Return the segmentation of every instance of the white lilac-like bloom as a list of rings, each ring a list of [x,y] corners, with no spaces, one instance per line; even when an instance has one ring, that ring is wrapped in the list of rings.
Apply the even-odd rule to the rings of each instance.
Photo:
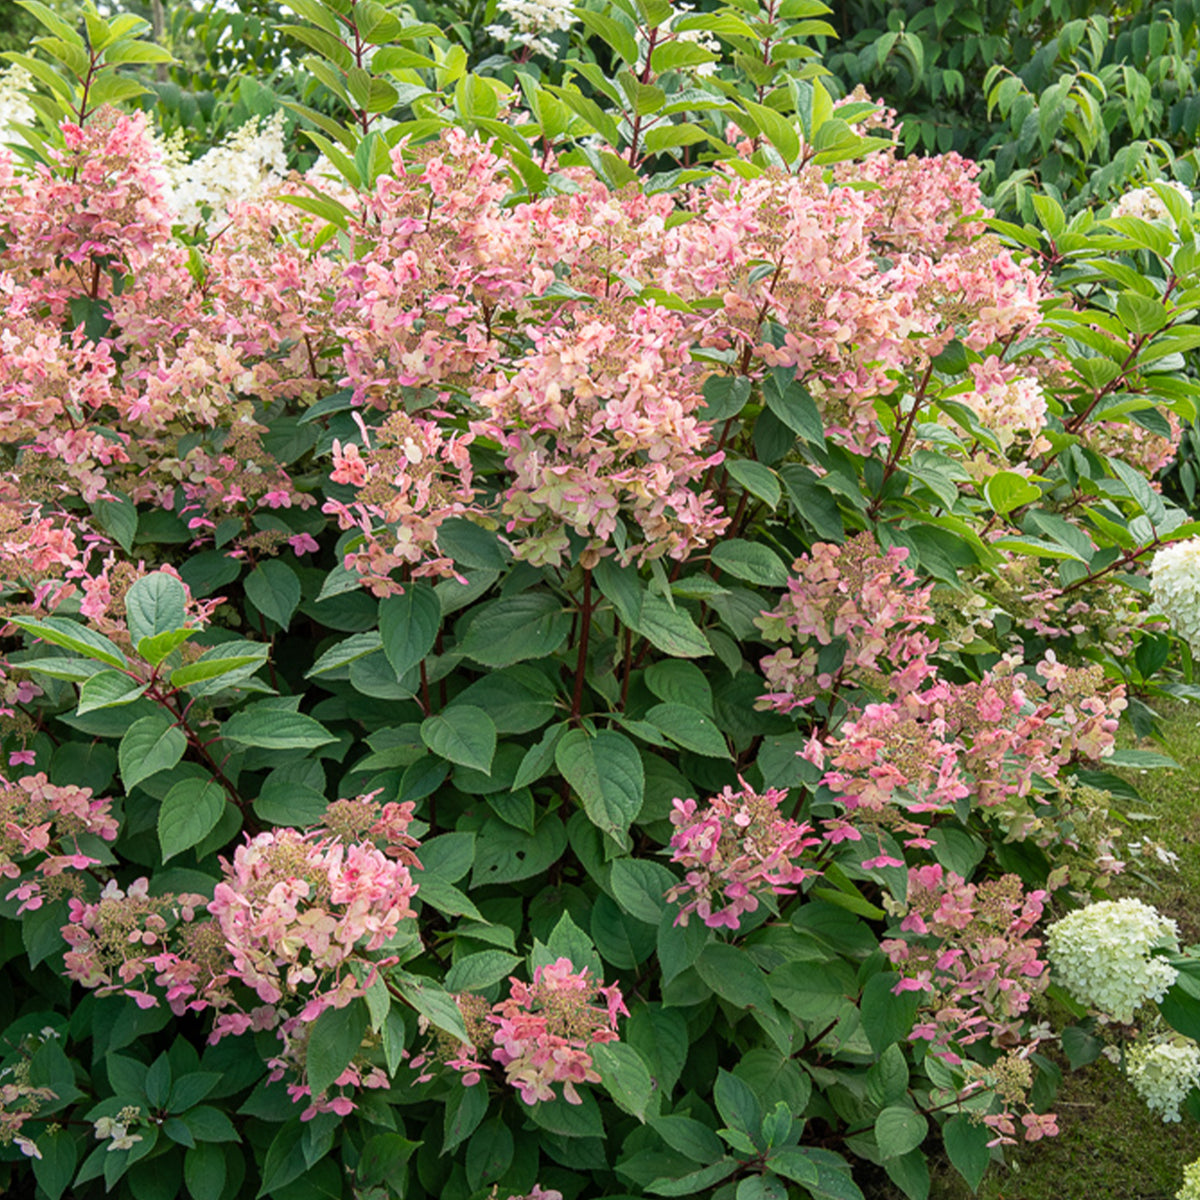
[[[549,57],[556,53],[556,47],[542,35],[569,30],[576,22],[572,0],[498,0],[497,14],[507,18],[508,24],[494,24],[488,27],[487,32],[501,41],[513,41],[528,46],[532,53]]]
[[[1048,956],[1058,980],[1075,999],[1123,1024],[1132,1024],[1135,1011],[1149,1000],[1160,1001],[1177,977],[1177,970],[1154,952],[1159,949],[1178,949],[1176,923],[1140,901],[1129,898],[1092,904],[1071,914],[1049,927],[1046,941]]]
[[[1161,1115],[1164,1123],[1180,1122],[1180,1107],[1192,1088],[1200,1084],[1200,1045],[1181,1035],[1173,1035],[1167,1039],[1133,1047],[1127,1057],[1127,1071],[1129,1080],[1134,1089],[1152,1111]]]
[[[189,161],[183,149],[182,134],[177,134],[161,145],[160,170],[163,176],[168,203],[174,211],[178,222],[190,227],[203,221],[211,234],[227,221],[229,208],[240,202],[261,196],[283,181],[288,169],[284,140],[283,113],[279,112],[268,119],[253,118],[195,161]]]
[[[1183,1184],[1180,1190],[1176,1193],[1175,1200],[1200,1200],[1200,1159],[1184,1166],[1183,1175]]]
[[[1144,187],[1128,192],[1120,198],[1114,207],[1111,216],[1116,217],[1134,216],[1147,221],[1166,220],[1170,219],[1166,205],[1152,188]],[[1189,206],[1193,205],[1193,195],[1183,184],[1170,180],[1160,180],[1159,182],[1180,194]]]
[[[1155,608],[1168,618],[1173,630],[1195,648],[1200,650],[1200,537],[1169,544],[1155,554],[1151,567],[1152,594]]]
[[[0,71],[0,144],[21,141],[15,126],[33,124],[36,118],[36,111],[29,102],[27,93],[34,87],[32,77],[16,63]]]

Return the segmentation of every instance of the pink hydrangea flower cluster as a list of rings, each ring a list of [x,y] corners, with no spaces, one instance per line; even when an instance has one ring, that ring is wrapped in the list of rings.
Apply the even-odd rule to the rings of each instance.
[[[1045,908],[1047,893],[1043,890],[1025,891],[1016,875],[972,884],[935,864],[909,869],[907,908],[896,937],[883,940],[880,946],[903,975],[895,990],[921,992],[920,1011],[909,1038],[929,1042],[931,1051],[952,1065],[967,1067],[971,1091],[987,1087],[1004,1103],[982,1119],[997,1132],[997,1141],[1009,1140],[1015,1128],[1012,1109],[1023,1100],[1031,1078],[1027,1056],[1040,1040],[1036,1029],[1031,1038],[1023,1027],[1032,1000],[1050,982],[1046,962],[1040,958],[1041,940],[1031,935]],[[958,1050],[982,1040],[1011,1050],[991,1071],[964,1061]],[[1055,1134],[1054,1115],[1028,1112],[1021,1122],[1028,1141]],[[1013,1086],[1023,1077],[1024,1087]]]
[[[939,646],[922,631],[934,618],[930,586],[920,587],[901,547],[882,554],[869,534],[860,534],[841,547],[819,544],[794,564],[794,575],[777,609],[756,619],[767,639],[794,643],[761,660],[770,690],[757,704],[787,712],[822,698],[827,722],[810,740],[802,755],[826,771],[821,781],[853,817],[827,820],[826,831],[840,840],[859,840],[861,825],[888,827],[906,836],[908,847],[928,846],[927,825],[931,814],[950,812],[963,800],[997,808],[1030,795],[1035,777],[1052,781],[1072,761],[1097,762],[1113,751],[1119,715],[1126,705],[1123,687],[1109,687],[1099,666],[1069,668],[1050,655],[1028,670],[1020,655],[1006,657],[978,681],[961,683],[945,678],[933,660]],[[836,675],[819,671],[820,647],[844,639]],[[1009,814],[1013,836],[1024,836],[1035,828],[1025,805]],[[886,701],[863,703],[863,693],[890,696]]]
[[[805,880],[820,872],[814,867],[801,865],[807,851],[823,842],[810,825],[781,816],[779,809],[788,792],[769,788],[759,795],[741,779],[740,791],[727,787],[701,810],[694,799],[674,799],[670,822],[677,828],[671,839],[672,861],[685,867],[684,881],[666,892],[668,902],[682,901],[674,922],[685,926],[693,912],[710,928],[738,929],[743,914],[755,912],[764,894],[792,895]]]
[[[830,645],[836,637],[846,640],[839,676],[884,672],[894,663],[912,664],[897,682],[910,691],[933,672],[926,659],[936,645],[921,630],[935,620],[930,601],[932,586],[918,587],[915,573],[906,564],[908,549],[896,546],[883,553],[869,533],[855,535],[841,546],[821,542],[793,562],[791,578],[777,608],[754,619],[768,641],[799,643],[799,653],[790,645],[763,658],[761,665],[771,690],[759,700],[758,707],[788,712],[811,703],[819,694],[835,692],[840,678],[818,669],[819,647]]]
[[[141,1009],[155,1007],[159,999],[148,989],[164,966],[178,958],[169,949],[182,922],[187,937],[187,925],[208,901],[200,894],[177,894],[150,895],[148,878],[142,876],[123,889],[113,880],[108,881],[96,900],[90,902],[74,896],[68,901],[68,922],[60,931],[70,948],[65,955],[66,977],[102,995],[119,993],[131,997]],[[167,992],[174,1011],[184,1012],[183,1004],[175,1005],[176,996]],[[205,982],[224,982],[224,972]]]
[[[491,415],[472,428],[502,445],[512,477],[503,506],[518,556],[536,564],[560,563],[568,549],[567,530],[589,541],[583,565],[594,565],[624,519],[634,527],[627,531],[626,557],[683,559],[721,533],[728,524],[708,493],[690,488],[724,456],[710,449],[710,428],[695,415],[703,403],[700,372],[689,361],[690,332],[679,315],[655,306],[625,303],[602,315],[589,312],[533,335],[534,349],[516,364],[515,374],[474,397]]]
[[[295,1099],[309,1097],[306,1119],[321,1111],[349,1111],[354,1103],[345,1094],[311,1097],[302,1073],[308,1028],[327,1007],[342,1008],[363,994],[389,959],[378,954],[414,913],[411,902],[418,889],[411,874],[417,842],[407,833],[414,805],[378,804],[373,795],[331,803],[323,827],[304,834],[288,827],[267,831],[238,846],[232,862],[222,859],[223,876],[210,902],[193,895],[151,897],[144,879],[123,890],[111,881],[94,903],[72,898],[69,923],[61,932],[71,948],[66,957],[67,975],[85,986],[128,994],[143,1008],[157,1004],[156,988],[176,1014],[213,1008],[216,1014],[210,1042],[252,1031],[275,1030],[284,1046],[271,1065],[276,1079],[293,1070],[300,1078],[289,1087]],[[386,1077],[365,1059],[351,1063],[338,1088],[386,1086]]]
[[[983,1039],[1015,1038],[1034,994],[1044,990],[1049,978],[1045,962],[1038,957],[1042,941],[1029,936],[1044,912],[1047,893],[1041,889],[1025,893],[1018,877],[1010,875],[973,885],[937,864],[908,869],[908,910],[899,927],[902,936],[883,940],[881,947],[904,976],[894,990],[923,992],[922,1013],[910,1037],[926,1041],[950,1063],[961,1061],[950,1045],[966,1046]]]
[[[0,776],[0,877],[20,881],[5,897],[20,900],[18,913],[40,909],[47,893],[57,895],[74,886],[74,879],[65,873],[85,870],[101,861],[81,848],[79,839],[85,835],[112,842],[120,828],[112,810],[112,799],[95,797],[89,788],[52,785],[43,771],[14,780]]]
[[[363,444],[333,442],[333,482],[355,486],[358,496],[348,504],[333,499],[326,502],[322,511],[335,516],[342,530],[358,529],[363,533],[361,547],[349,550],[344,559],[345,568],[357,571],[374,594],[382,596],[399,589],[392,576],[400,572],[414,577],[455,574],[453,562],[438,549],[438,527],[449,517],[479,515],[468,448],[473,435],[444,432],[435,422],[395,411],[375,430],[360,422]]]
[[[552,1084],[562,1085],[562,1098],[574,1106],[582,1103],[577,1086],[601,1081],[588,1047],[619,1040],[618,1018],[629,1015],[618,985],[598,986],[587,967],[577,971],[569,958],[563,957],[535,969],[532,985],[510,977],[509,997],[490,1007],[482,998],[468,993],[456,997],[471,1043],[463,1044],[446,1043],[413,1058],[411,1066],[421,1072],[435,1057],[461,1073],[466,1087],[476,1085],[489,1068],[486,1057],[503,1067],[505,1082],[516,1089],[527,1106],[558,1098]],[[427,1070],[418,1079],[431,1078]]]

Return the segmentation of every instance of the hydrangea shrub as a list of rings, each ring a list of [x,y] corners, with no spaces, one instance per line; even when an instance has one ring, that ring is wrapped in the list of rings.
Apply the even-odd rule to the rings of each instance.
[[[3,580],[1,926],[14,986],[3,996],[2,1169],[49,1196],[319,1197],[859,1196],[880,1171],[921,1200],[937,1145],[974,1187],[1004,1144],[1054,1135],[1052,1030],[1042,1018],[1053,963],[1069,995],[1088,948],[1047,910],[1094,898],[1123,864],[1110,766],[1154,761],[1115,747],[1118,723],[1171,653],[1140,565],[1197,530],[1150,482],[1194,408],[1182,354],[1200,341],[1188,318],[1200,268],[1186,200],[1166,188],[1163,216],[1066,219],[1047,203],[1044,231],[988,224],[970,162],[897,157],[888,116],[860,98],[834,109],[822,84],[771,55],[773,8],[748,19],[617,6],[587,27],[617,55],[610,92],[579,64],[596,93],[455,71],[437,34],[377,5],[303,5],[297,27],[349,121],[310,121],[327,162],[223,209],[218,196],[181,219],[165,162],[119,66],[157,59],[124,17],[46,42],[41,138],[22,159],[0,152],[0,576]],[[1184,956],[1152,960],[1164,922],[1137,951],[1164,1020],[1189,1039],[1197,1018]],[[697,92],[695,69],[720,57],[688,33],[765,57]]]

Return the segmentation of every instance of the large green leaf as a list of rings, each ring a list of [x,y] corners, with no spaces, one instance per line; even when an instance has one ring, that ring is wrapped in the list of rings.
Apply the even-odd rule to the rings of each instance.
[[[634,1116],[640,1121],[645,1121],[646,1113],[654,1092],[654,1083],[646,1063],[632,1046],[624,1042],[595,1044],[591,1049],[593,1060],[606,1089],[620,1108]]]
[[[732,539],[716,543],[711,552],[712,563],[717,567],[731,575],[755,584],[772,587],[785,587],[788,581],[788,570],[782,559],[765,545],[740,539]]]
[[[901,1105],[893,1105],[880,1112],[875,1121],[875,1134],[881,1155],[885,1160],[903,1155],[920,1146],[928,1132],[928,1123],[925,1116],[911,1108]]]
[[[313,749],[337,740],[323,725],[305,714],[289,711],[272,706],[270,701],[260,701],[231,716],[221,727],[222,738],[244,746],[272,750],[299,749]]]
[[[147,690],[147,685],[138,682],[125,673],[114,670],[102,670],[83,681],[80,688],[80,697],[77,713],[82,714],[94,710],[125,705],[139,698]]]
[[[571,616],[558,599],[544,592],[533,592],[495,601],[483,607],[473,619],[457,650],[465,656],[486,666],[505,667],[521,661],[546,657],[556,652],[566,639],[571,625]]]
[[[651,708],[646,714],[644,719],[661,731],[666,737],[680,746],[703,756],[727,759],[731,756],[724,737],[711,717],[693,708],[674,703],[662,703]]]
[[[441,605],[432,587],[422,580],[407,584],[404,594],[387,597],[379,603],[379,630],[385,655],[398,676],[402,677],[432,651],[442,619]]]
[[[611,730],[603,731],[592,737],[580,729],[567,731],[556,747],[555,760],[559,769],[579,798],[588,816],[599,829],[623,843],[629,827],[640,811],[644,798],[645,781],[642,763],[636,747],[625,735]]]
[[[62,617],[48,617],[41,620],[17,617],[8,617],[11,623],[45,641],[76,652],[90,659],[102,662],[119,669],[125,669],[128,665],[127,660],[117,646],[104,636],[77,622]]]
[[[130,588],[125,599],[128,628],[135,645],[142,639],[183,629],[186,619],[186,591],[183,584],[173,576],[163,571],[157,571],[139,578]]]
[[[259,611],[286,631],[294,613],[300,602],[302,592],[300,582],[292,568],[278,559],[270,559],[259,564],[246,579],[244,584],[247,596]]]
[[[466,706],[448,708],[442,713],[426,718],[421,724],[421,739],[433,753],[451,762],[489,774],[495,752],[497,735],[494,722],[482,709]]]
[[[312,1026],[307,1044],[306,1067],[307,1081],[314,1098],[324,1093],[342,1073],[361,1048],[363,1038],[367,1030],[368,1016],[366,1005],[359,1001],[353,1001],[343,1008],[326,1008]]]
[[[123,736],[118,749],[118,759],[121,778],[127,791],[143,780],[159,772],[175,766],[180,760],[187,746],[187,737],[167,713],[157,713],[142,718],[132,724]]]
[[[185,850],[200,843],[216,826],[224,811],[226,802],[223,788],[216,781],[192,778],[183,780],[173,786],[164,798],[158,814],[158,834],[164,862]]]

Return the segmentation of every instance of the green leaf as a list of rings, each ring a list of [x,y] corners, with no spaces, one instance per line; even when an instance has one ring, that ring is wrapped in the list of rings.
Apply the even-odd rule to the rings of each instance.
[[[54,1133],[43,1132],[35,1141],[40,1155],[32,1160],[33,1173],[38,1185],[46,1194],[49,1200],[60,1200],[70,1184],[74,1175],[77,1161],[76,1139],[67,1131],[60,1128]]]
[[[402,677],[425,658],[433,650],[442,619],[441,605],[431,585],[424,581],[416,581],[407,585],[403,594],[387,597],[379,603],[379,630],[385,655],[398,676]]]
[[[819,445],[824,443],[825,433],[820,413],[808,390],[796,380],[794,368],[777,367],[768,372],[763,381],[763,393],[768,409],[785,425],[800,437]]]
[[[222,678],[235,672],[242,672],[244,668],[252,666],[256,668],[266,661],[270,648],[262,643],[260,652],[229,655],[227,646],[218,646],[207,652],[197,661],[175,669],[170,676],[171,684],[176,687],[188,687],[194,684]],[[243,642],[238,644],[239,648],[256,645]]]
[[[710,1127],[695,1119],[679,1115],[651,1118],[652,1127],[672,1149],[697,1163],[706,1164],[720,1159],[723,1153],[723,1143]]]
[[[711,717],[690,707],[673,703],[663,703],[653,707],[645,714],[645,719],[678,745],[703,756],[728,759],[732,757],[724,737]]]
[[[342,1073],[360,1049],[368,1024],[368,1012],[365,1004],[357,1000],[342,1008],[326,1008],[312,1026],[307,1044],[306,1071],[308,1084],[314,1098],[324,1093]]]
[[[877,1056],[884,1054],[889,1046],[907,1041],[913,1025],[920,1002],[921,993],[909,990],[895,994],[893,989],[900,980],[899,974],[888,972],[872,976],[863,988],[861,1006],[863,1030]]]
[[[76,652],[90,659],[102,662],[119,669],[127,668],[128,662],[117,646],[106,638],[80,623],[59,617],[48,617],[40,621],[22,617],[8,617],[9,622],[47,642]]]
[[[193,778],[180,781],[169,790],[161,805],[158,816],[158,834],[164,862],[202,841],[216,826],[224,811],[226,802],[224,790],[216,781]]]
[[[566,639],[571,627],[571,616],[554,596],[541,592],[533,592],[495,601],[481,608],[456,649],[466,657],[487,666],[505,667],[522,661],[547,657],[555,653]]]
[[[611,864],[610,885],[613,897],[621,908],[635,918],[649,925],[658,926],[666,909],[665,892],[680,881],[663,865],[646,859],[618,858]]]
[[[451,995],[443,988],[431,980],[401,971],[392,970],[389,974],[389,979],[417,1012],[423,1015],[435,1026],[465,1043],[470,1042],[459,1008]]]
[[[712,942],[705,946],[696,961],[695,967],[702,980],[714,993],[739,1008],[754,1008],[769,1014],[773,1009],[770,991],[762,971],[745,951],[728,943]]]
[[[509,883],[534,877],[545,871],[562,855],[567,843],[567,836],[561,820],[555,814],[541,820],[531,835],[507,825],[497,818],[490,818],[480,831],[471,883],[472,888],[494,883]]]
[[[166,713],[156,713],[139,719],[132,724],[122,738],[118,750],[119,769],[126,791],[158,772],[172,768],[180,761],[187,746],[187,737]]]
[[[451,992],[473,991],[479,992],[508,977],[521,964],[521,959],[515,955],[499,950],[485,950],[458,959],[451,967],[445,978],[445,986]]]
[[[928,1123],[925,1116],[906,1106],[896,1105],[884,1109],[877,1117],[874,1125],[876,1138],[881,1155],[885,1160],[903,1155],[920,1146],[928,1133]]]
[[[733,1158],[724,1158],[719,1161],[692,1173],[676,1178],[665,1177],[656,1179],[646,1185],[646,1192],[669,1197],[694,1197],[706,1192],[709,1188],[727,1178],[743,1165]]]
[[[743,1079],[720,1068],[713,1092],[714,1101],[719,1114],[727,1127],[744,1134],[757,1144],[760,1137],[763,1118],[760,1102],[752,1088]]]
[[[104,670],[92,675],[81,684],[77,713],[81,714],[98,709],[120,706],[138,699],[146,690],[148,685],[137,681],[126,674],[113,670]]]
[[[196,1071],[184,1075],[173,1082],[167,1105],[168,1111],[175,1114],[184,1112],[198,1104],[222,1081],[223,1077],[220,1073],[205,1071]]]
[[[192,1200],[219,1200],[225,1188],[226,1176],[225,1154],[217,1144],[202,1143],[186,1150],[184,1158],[184,1181]]]
[[[273,825],[301,827],[316,825],[323,819],[328,803],[325,793],[325,773],[320,762],[312,759],[302,759],[275,768],[267,777],[253,803],[254,812],[260,819]]]
[[[269,701],[260,701],[236,713],[222,724],[220,737],[244,746],[270,750],[299,749],[313,749],[337,740],[323,725],[307,715],[271,707]]]
[[[540,1102],[526,1111],[529,1119],[545,1130],[560,1137],[600,1139],[604,1137],[605,1131],[602,1117],[596,1101],[588,1090],[579,1093],[581,1103],[577,1105],[568,1104],[564,1099]]]
[[[644,1123],[646,1112],[654,1093],[654,1083],[646,1063],[632,1046],[625,1042],[595,1043],[590,1050],[595,1065],[601,1076],[603,1085],[620,1108]]]
[[[772,510],[778,506],[782,495],[781,485],[774,471],[769,467],[754,460],[742,459],[726,459],[724,466],[729,475],[747,492],[766,503]]]
[[[973,1193],[977,1191],[990,1162],[990,1152],[988,1145],[992,1135],[990,1128],[964,1114],[959,1114],[950,1118],[943,1127],[942,1131],[946,1152],[952,1164],[967,1182]]]
[[[167,656],[190,638],[197,631],[190,629],[177,629],[152,636],[139,639],[136,644],[137,652],[142,659],[155,667],[162,662]]]
[[[379,631],[371,631],[353,635],[339,642],[321,655],[310,669],[305,674],[305,678],[312,678],[328,672],[342,668],[382,648],[382,640]]]
[[[92,505],[92,512],[100,526],[113,537],[127,554],[131,553],[137,530],[138,520],[136,505],[126,496],[117,492],[111,492],[109,498],[99,498]]]
[[[819,1172],[802,1148],[786,1146],[773,1151],[765,1164],[778,1174],[810,1188],[819,1182]]]
[[[787,567],[776,553],[763,544],[739,539],[718,542],[711,550],[711,560],[715,566],[736,577],[759,585],[771,587],[786,587],[789,576]]]
[[[694,663],[676,660],[668,660],[650,665],[643,676],[646,685],[654,696],[662,701],[676,705],[682,705],[709,715],[713,714],[713,699],[711,686],[705,673]]]
[[[991,477],[984,486],[985,497],[993,511],[1002,515],[1038,500],[1041,495],[1040,489],[1026,480],[1022,475],[1012,471],[1000,471]]]
[[[285,630],[301,600],[301,585],[294,571],[285,563],[277,559],[270,559],[258,565],[245,580],[246,595],[260,612]]]
[[[710,656],[712,651],[706,639],[689,614],[681,608],[674,608],[660,595],[648,592],[643,595],[636,621],[629,626],[662,652],[676,658],[696,658]]]
[[[481,709],[469,706],[450,707],[443,712],[427,718],[422,723],[420,733],[422,741],[435,754],[451,762],[490,774],[496,747],[497,732],[491,717]]]
[[[573,729],[565,734],[556,746],[555,761],[560,771],[580,799],[589,818],[598,828],[623,845],[629,827],[640,811],[643,803],[645,784],[644,769],[636,747],[625,735],[611,730],[602,731],[591,738],[583,730]]]
[[[90,659],[54,656],[25,661],[20,664],[23,669],[46,675],[52,678],[82,683],[93,676],[107,670],[103,665]]]
[[[1149,483],[1142,473],[1120,459],[1109,457],[1106,462],[1125,485],[1130,495],[1155,526],[1161,525],[1166,519],[1166,511],[1161,497],[1151,488]]]
[[[720,374],[713,374],[706,379],[702,390],[706,405],[698,414],[703,420],[713,422],[727,420],[739,414],[745,405],[751,394],[751,381],[744,376]]]
[[[142,639],[183,629],[186,621],[186,590],[179,580],[164,571],[158,571],[139,578],[130,588],[126,596],[126,612],[129,631],[135,645]]]

